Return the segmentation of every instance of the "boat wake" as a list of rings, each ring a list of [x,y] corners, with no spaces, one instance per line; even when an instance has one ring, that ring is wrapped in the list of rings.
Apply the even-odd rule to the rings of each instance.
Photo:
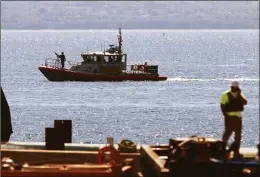
[[[174,78],[168,78],[167,81],[178,82],[182,82],[197,81],[203,81],[201,82],[206,81],[206,82],[209,81],[230,81],[234,80],[239,81],[259,81],[259,78],[220,78],[212,79],[214,78],[210,79],[212,78],[207,79],[199,78],[185,78],[178,77]]]

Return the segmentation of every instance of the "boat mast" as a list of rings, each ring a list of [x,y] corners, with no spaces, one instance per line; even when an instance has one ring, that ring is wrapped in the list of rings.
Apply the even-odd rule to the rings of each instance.
[[[119,28],[119,32],[118,39],[119,46],[118,53],[121,54],[122,54],[122,41],[121,28]]]

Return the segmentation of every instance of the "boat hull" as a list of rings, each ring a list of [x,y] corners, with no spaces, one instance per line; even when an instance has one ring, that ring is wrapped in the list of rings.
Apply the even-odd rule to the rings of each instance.
[[[61,69],[43,66],[40,66],[39,69],[44,76],[50,81],[124,81],[128,80],[133,81],[162,81],[167,80],[167,77],[163,76],[152,75],[140,74],[133,74],[135,73],[127,74],[128,73],[117,75],[108,75],[96,73],[89,73],[81,72],[71,71],[67,69]]]

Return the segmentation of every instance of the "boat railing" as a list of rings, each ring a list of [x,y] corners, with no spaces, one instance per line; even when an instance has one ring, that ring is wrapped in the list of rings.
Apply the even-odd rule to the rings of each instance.
[[[48,67],[57,68],[61,68],[61,63],[60,59],[56,58],[57,59],[51,58],[46,58],[45,60],[45,64],[46,68],[48,65]],[[81,64],[81,62],[69,61],[66,60],[65,62],[65,66],[68,65],[70,66],[68,67],[76,66]]]
[[[45,66],[48,67],[57,68],[61,68],[61,64],[59,59],[55,58],[57,59],[50,58],[46,58],[45,61]]]
[[[67,63],[70,67],[80,65],[82,64],[82,62],[68,61],[64,62]]]
[[[133,65],[127,65],[126,72],[126,73],[141,74],[158,74],[158,65],[140,65],[142,64],[138,65],[137,64]]]

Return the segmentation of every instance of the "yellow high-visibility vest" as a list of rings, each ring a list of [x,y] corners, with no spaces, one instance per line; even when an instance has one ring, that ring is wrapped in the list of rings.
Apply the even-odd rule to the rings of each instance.
[[[228,95],[229,91],[231,93],[233,97],[237,97],[239,95],[236,93],[231,92],[231,90],[226,90],[228,91],[223,92],[220,99],[220,104],[223,104],[224,105],[228,103],[229,102]],[[227,115],[232,116],[242,117],[242,112],[240,111],[234,111],[232,112],[227,112]],[[245,98],[245,97],[241,92],[241,96]]]

